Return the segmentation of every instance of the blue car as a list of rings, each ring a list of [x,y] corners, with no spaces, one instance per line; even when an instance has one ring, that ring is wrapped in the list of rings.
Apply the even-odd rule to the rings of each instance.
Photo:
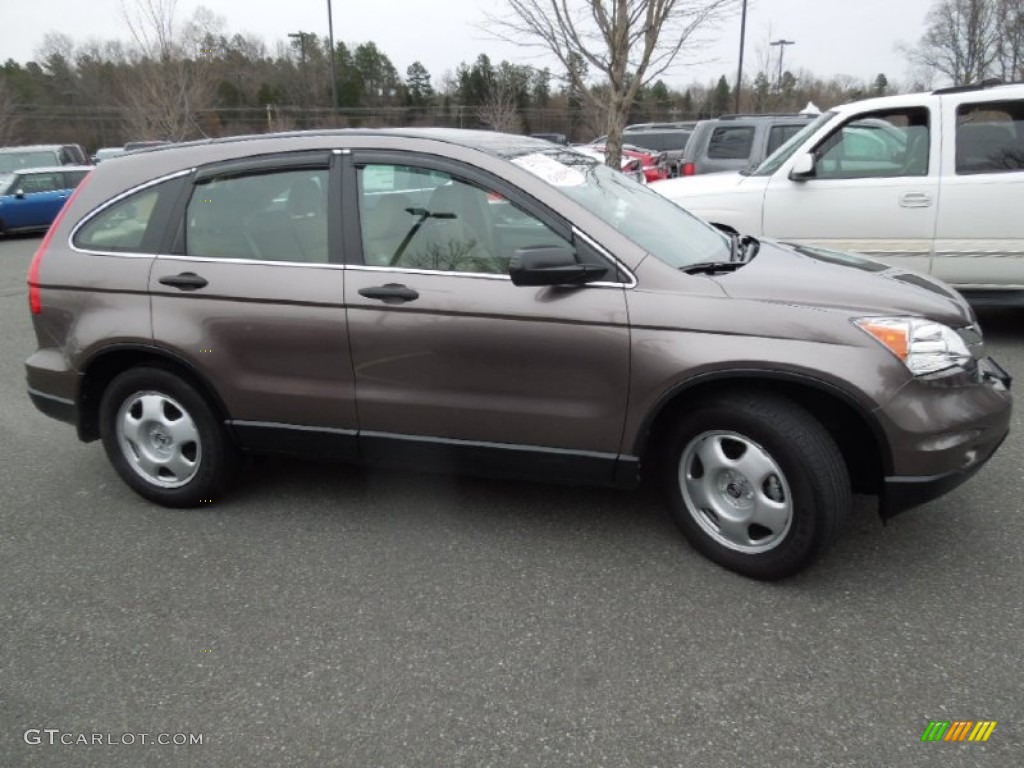
[[[0,175],[0,234],[47,229],[50,225],[73,190],[93,168],[89,166],[57,166],[20,170]]]

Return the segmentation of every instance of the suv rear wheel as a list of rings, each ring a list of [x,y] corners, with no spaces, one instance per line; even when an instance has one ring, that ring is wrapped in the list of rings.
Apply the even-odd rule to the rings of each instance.
[[[117,472],[132,489],[149,500],[169,507],[189,507],[212,501],[227,481],[234,465],[235,452],[213,410],[195,389],[178,376],[166,370],[152,367],[130,369],[116,377],[105,390],[100,407],[100,432],[107,455]]]
[[[754,578],[770,580],[794,575],[816,559],[832,544],[852,504],[849,477],[840,452],[822,425],[804,409],[782,397],[738,395],[704,402],[681,419],[672,435],[666,479],[673,516],[690,543],[703,554],[724,567]]]

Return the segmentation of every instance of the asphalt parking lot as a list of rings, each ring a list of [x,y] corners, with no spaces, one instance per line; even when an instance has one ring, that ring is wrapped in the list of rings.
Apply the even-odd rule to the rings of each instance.
[[[1011,436],[994,459],[966,487],[881,527],[871,501],[862,498],[839,544],[813,569],[781,584],[760,584],[726,572],[695,554],[677,533],[652,492],[623,493],[263,460],[248,466],[234,494],[206,510],[169,511],[140,500],[115,477],[98,444],[78,444],[72,429],[36,413],[24,392],[23,362],[34,347],[23,280],[38,237],[0,240],[0,757],[0,766],[514,766],[1006,766],[1024,765],[1024,431],[1019,407]],[[989,351],[1009,370],[1024,378],[1024,310],[982,313]],[[995,720],[998,724],[985,744],[921,743],[929,720]],[[202,744],[155,744],[162,737],[201,740]]]

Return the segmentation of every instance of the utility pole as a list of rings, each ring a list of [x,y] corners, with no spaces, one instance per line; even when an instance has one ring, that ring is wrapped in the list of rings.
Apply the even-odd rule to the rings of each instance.
[[[306,83],[306,39],[305,32],[287,33],[289,38],[298,40],[300,55],[300,78],[302,85],[303,99],[304,103],[309,92]],[[305,104],[299,105],[304,108]]]
[[[336,115],[338,108],[337,83],[336,58],[336,54],[333,29],[332,0],[327,0],[329,31],[331,74],[332,113]]]
[[[777,88],[781,91],[781,81],[783,70],[783,58],[784,50],[786,46],[795,44],[795,41],[788,40],[779,38],[781,39],[769,43],[770,46],[779,46],[780,50],[778,68]]]
[[[747,9],[747,0],[743,0],[741,22],[741,29],[738,65],[738,71],[735,92],[735,112],[740,113],[740,98],[742,83],[743,61],[744,54],[745,32]]]

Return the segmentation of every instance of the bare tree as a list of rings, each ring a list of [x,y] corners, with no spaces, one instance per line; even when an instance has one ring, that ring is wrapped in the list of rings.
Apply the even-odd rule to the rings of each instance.
[[[485,102],[477,109],[477,116],[481,123],[492,128],[497,131],[514,133],[520,131],[522,127],[522,120],[518,110],[516,94],[513,84],[505,80],[500,80],[491,87]]]
[[[177,0],[133,0],[133,4],[124,6],[124,15],[134,43],[127,51],[122,84],[122,97],[125,110],[125,121],[134,139],[161,138],[179,140],[205,134],[199,120],[200,113],[213,106],[217,77],[211,62],[220,53],[213,47],[219,20],[200,5],[188,22],[179,25],[176,19]]]
[[[996,0],[997,34],[996,47],[996,58],[997,74],[1006,82],[1016,81],[1024,79],[1024,6],[1020,0]]]
[[[501,39],[523,46],[541,48],[555,56],[569,75],[575,90],[606,115],[606,162],[617,169],[620,164],[623,129],[638,91],[670,68],[686,43],[692,42],[697,32],[719,20],[738,5],[736,0],[509,0],[510,13],[505,16],[488,15],[490,33]],[[582,79],[583,68],[573,65],[576,56],[585,61],[589,72],[604,79],[606,88],[593,91]]]
[[[911,61],[947,76],[957,85],[983,80],[991,73],[998,54],[997,42],[999,38],[998,17],[996,10],[997,0],[939,0],[927,15],[926,29],[917,46],[907,52]]]
[[[5,145],[13,140],[20,123],[13,95],[4,80],[0,77],[0,146]]]

